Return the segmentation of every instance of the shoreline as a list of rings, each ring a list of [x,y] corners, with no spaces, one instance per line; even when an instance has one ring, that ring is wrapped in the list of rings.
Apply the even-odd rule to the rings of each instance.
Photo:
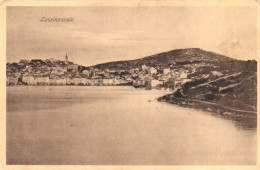
[[[173,97],[172,93],[174,93],[174,90],[160,89],[147,89],[143,88],[141,89],[148,90],[168,91],[171,94],[167,94],[156,99],[159,102],[165,102],[187,108],[191,108],[204,111],[209,113],[214,116],[216,116],[233,121],[234,121],[236,125],[244,129],[256,129],[257,127],[257,112],[252,111],[240,110],[221,105],[217,103],[215,103],[204,101],[182,97],[182,98]],[[34,87],[38,86],[43,87],[58,87],[73,86],[104,87],[131,87],[135,88],[134,86],[126,85],[90,85],[92,86],[86,85],[10,85],[5,87]]]
[[[136,89],[142,89],[148,91],[154,90],[159,91],[166,91],[170,93],[176,92],[174,90],[167,88],[169,89],[161,88],[152,88],[138,87],[138,88],[134,86],[130,85],[120,84],[122,85],[8,85],[5,87],[130,87]]]
[[[172,93],[158,98],[157,101],[162,102],[166,102],[172,104],[178,105],[178,106],[187,108],[191,108],[204,111],[209,113],[214,116],[216,116],[233,121],[236,125],[236,126],[240,127],[244,129],[251,129],[256,130],[257,128],[257,112],[250,111],[244,110],[239,110],[232,108],[230,108],[226,106],[220,105],[217,103],[213,103],[205,101],[201,101],[187,98],[183,98],[171,97]]]

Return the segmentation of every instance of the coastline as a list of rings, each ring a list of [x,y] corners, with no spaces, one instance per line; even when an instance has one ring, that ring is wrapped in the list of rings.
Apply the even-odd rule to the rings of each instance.
[[[241,110],[229,107],[213,102],[212,102],[201,100],[194,99],[186,97],[175,97],[174,94],[177,90],[173,91],[165,89],[148,89],[140,87],[140,89],[144,89],[146,91],[153,90],[160,91],[169,92],[162,96],[159,96],[154,99],[158,101],[159,102],[166,102],[170,104],[174,104],[180,106],[178,107],[182,107],[189,108],[199,110],[209,113],[213,116],[215,116],[230,120],[234,122],[236,126],[237,126],[241,128],[246,129],[256,130],[257,126],[257,112],[245,110]],[[81,87],[83,86],[90,87],[92,86],[86,85],[10,85],[5,87],[63,87],[70,86]],[[135,89],[137,89],[135,87],[127,85],[109,85],[111,86],[103,85],[96,85],[91,87],[131,87]],[[147,101],[150,102],[150,100]]]
[[[234,121],[235,125],[244,129],[252,129],[256,130],[257,126],[257,112],[250,111],[244,110],[240,110],[221,105],[217,103],[199,100],[192,99],[183,97],[173,97],[172,93],[158,98],[157,100],[160,102],[166,102],[168,103],[177,105],[181,107],[191,108],[205,111],[209,113],[214,116],[216,116],[233,121]]]
[[[163,96],[157,98],[157,101],[161,102],[165,102],[187,108],[191,108],[204,111],[209,113],[213,116],[217,116],[226,119],[230,120],[235,122],[236,126],[240,127],[244,129],[252,129],[256,130],[257,124],[257,112],[244,110],[241,110],[221,105],[217,103],[200,100],[193,99],[186,97],[174,97],[173,93],[176,91],[165,90],[163,89],[158,89],[156,90],[163,91],[169,91],[170,94],[167,94]],[[44,86],[49,87],[54,86],[52,87],[59,86],[90,86],[88,85],[10,85],[5,87],[14,87],[23,86],[25,87],[30,86],[34,87],[35,86]],[[109,85],[108,87],[114,86],[123,87],[123,86],[134,87],[128,85],[123,84],[119,85]],[[96,85],[92,87],[98,87],[100,86],[105,87],[108,85]],[[152,90],[150,89],[145,89],[148,90]]]

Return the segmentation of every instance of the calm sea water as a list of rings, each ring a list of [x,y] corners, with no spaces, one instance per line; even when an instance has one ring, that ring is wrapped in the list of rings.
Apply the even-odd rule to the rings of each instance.
[[[170,92],[155,90],[150,91],[125,87],[94,87],[78,86],[50,87],[46,86],[30,87],[7,87],[7,164],[50,164],[127,165],[217,165],[256,164],[256,131],[240,129],[234,125],[231,121],[212,116],[205,112],[163,103],[157,102],[156,98]]]

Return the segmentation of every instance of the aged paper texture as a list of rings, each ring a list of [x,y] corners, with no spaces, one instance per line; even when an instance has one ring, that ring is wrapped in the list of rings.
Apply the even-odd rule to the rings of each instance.
[[[191,0],[181,1],[140,0],[107,2],[103,0],[73,1],[10,1],[1,1],[1,32],[0,82],[1,96],[0,139],[1,169],[150,169],[259,169],[258,124],[258,89],[259,23],[259,1],[250,0],[238,1],[195,1]]]

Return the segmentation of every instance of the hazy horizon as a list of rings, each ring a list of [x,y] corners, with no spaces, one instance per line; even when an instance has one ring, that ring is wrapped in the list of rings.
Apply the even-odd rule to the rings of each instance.
[[[70,61],[87,66],[114,61],[131,60],[145,57],[159,53],[170,51],[175,49],[198,48],[241,60],[249,60],[256,59],[256,44],[257,40],[256,7],[173,7],[7,7],[7,62],[17,62],[21,59],[44,59],[54,58],[63,61],[67,52]],[[75,22],[40,22],[42,17],[51,18],[73,18]]]
[[[57,60],[64,61],[65,61],[65,57],[66,55],[65,53],[64,58],[57,58],[53,57],[51,58],[47,58],[41,59],[43,58],[37,58],[27,59],[23,58],[19,59],[16,61],[8,62],[7,60],[7,63],[18,62],[21,60],[35,60],[40,59],[38,60],[43,60],[43,61],[47,59],[52,59],[52,58]],[[84,65],[80,63],[76,63],[72,61],[68,60],[69,61],[79,65],[87,66],[85,67],[94,66],[100,64],[108,63],[111,62],[124,61],[128,61],[128,59],[126,59],[124,60],[116,60],[104,62],[91,65]],[[134,59],[129,59],[130,60],[134,60],[143,58],[148,57],[153,55],[155,54],[151,54],[151,55],[146,56]],[[174,50],[169,50],[171,51],[176,50],[183,50],[181,49],[172,49]],[[188,49],[197,49],[195,48],[185,48]],[[217,54],[223,55],[224,54],[216,53]],[[207,51],[210,52],[215,52],[213,51]],[[164,52],[159,52],[159,53],[156,54],[162,53]],[[247,60],[243,60],[246,61],[250,59],[245,59]],[[169,52],[169,51],[165,51],[165,52]],[[205,49],[200,49],[203,50]],[[225,56],[228,57],[230,56]],[[231,56],[230,58],[232,58]],[[254,58],[253,60],[255,60]]]

